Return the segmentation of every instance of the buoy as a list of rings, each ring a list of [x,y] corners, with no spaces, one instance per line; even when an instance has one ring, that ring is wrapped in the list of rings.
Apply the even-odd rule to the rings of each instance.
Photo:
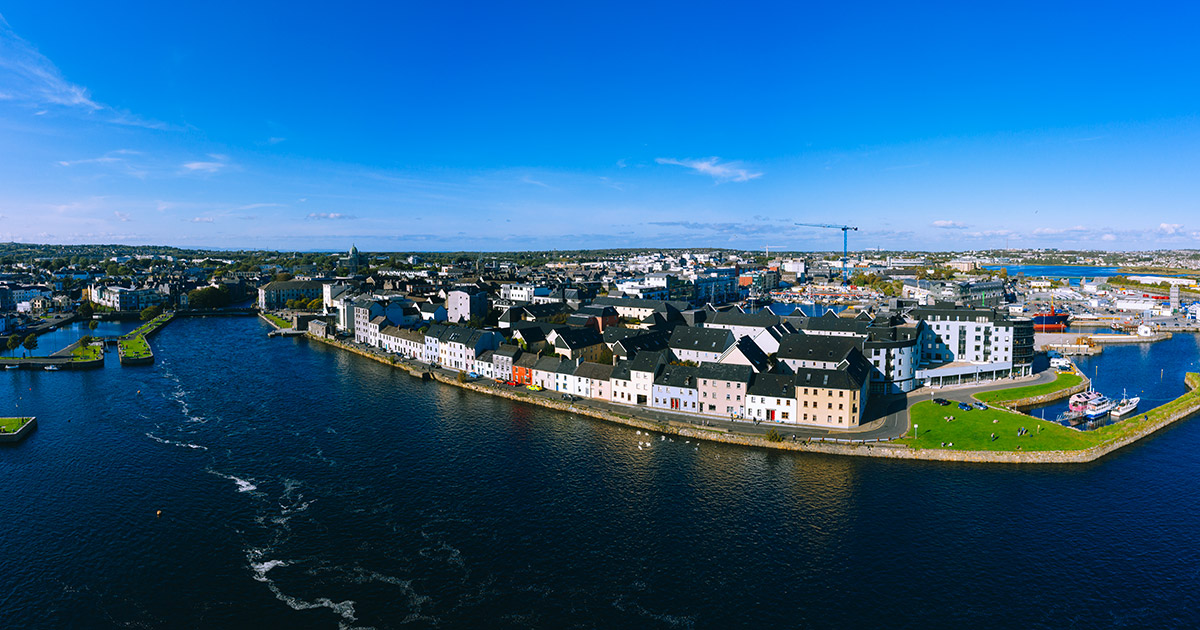
[[[162,513],[162,511],[161,509],[156,511],[156,517],[161,517]]]

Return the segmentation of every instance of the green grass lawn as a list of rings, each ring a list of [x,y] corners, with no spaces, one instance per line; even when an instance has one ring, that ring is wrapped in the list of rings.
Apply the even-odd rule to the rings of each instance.
[[[1076,386],[1082,382],[1082,377],[1074,372],[1068,373],[1059,373],[1054,381],[1048,383],[987,392],[976,394],[975,398],[986,403],[1008,401],[1042,395]]]
[[[0,418],[0,428],[5,432],[11,433],[15,432],[28,421],[29,418],[25,417],[11,417],[9,418]]]
[[[278,327],[282,329],[289,329],[293,327],[292,323],[277,316],[269,313],[264,313],[264,316]]]
[[[118,342],[126,358],[143,358],[151,356],[150,349],[144,337],[139,335],[128,339],[122,339]]]
[[[83,361],[89,361],[101,358],[102,354],[102,348],[97,345],[89,345],[75,348],[72,352],[72,360]]]
[[[162,314],[146,322],[130,333],[126,335],[132,337],[143,336],[149,333],[168,322],[172,318],[172,314]]]
[[[1081,431],[1022,414],[999,409],[963,411],[954,405],[942,407],[928,401],[917,403],[909,409],[911,423],[917,426],[915,437],[912,430],[898,442],[916,448],[963,450],[1022,451],[1074,450],[1085,449],[1124,437],[1152,420],[1165,417],[1196,402],[1200,395],[1200,374],[1190,372],[1186,377],[1190,391],[1169,403],[1110,425],[1090,431]],[[1018,437],[1017,430],[1021,427],[1028,429],[1028,434]],[[945,416],[954,416],[953,421],[946,421]],[[943,447],[942,443],[953,443],[952,447]],[[994,440],[990,437],[993,432],[998,437]]]
[[[909,411],[911,423],[917,425],[919,434],[914,438],[912,429],[900,442],[916,448],[964,450],[1027,451],[1074,450],[1088,448],[1103,441],[1103,437],[1094,432],[1084,432],[1021,414],[999,409],[964,411],[953,405],[944,407],[925,401],[912,406]],[[1018,438],[1017,433],[1022,426],[1030,432]],[[945,416],[952,416],[954,420],[946,421]],[[942,443],[954,444],[943,448]],[[990,437],[994,433],[998,436],[994,440]]]

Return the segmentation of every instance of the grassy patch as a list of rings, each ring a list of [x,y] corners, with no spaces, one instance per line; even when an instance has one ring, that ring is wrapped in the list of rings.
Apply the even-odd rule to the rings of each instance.
[[[166,323],[172,318],[172,314],[162,314],[145,323],[126,335],[129,337],[143,336],[152,332]]]
[[[146,358],[152,356],[149,346],[144,337],[140,335],[128,339],[122,338],[118,342],[124,357],[129,359]]]
[[[911,423],[917,426],[918,435],[914,436],[912,430],[898,442],[916,448],[957,450],[1024,451],[1081,450],[1120,439],[1129,435],[1147,422],[1163,418],[1191,407],[1200,397],[1200,374],[1188,373],[1186,380],[1191,390],[1180,397],[1152,410],[1091,431],[1080,431],[1018,413],[997,409],[963,411],[955,407],[940,407],[929,401],[918,403],[909,409]],[[1017,430],[1022,427],[1028,429],[1028,435],[1017,437]],[[942,443],[953,443],[953,447],[943,447]],[[947,421],[944,416],[953,416],[955,420]],[[997,439],[990,438],[995,432]]]
[[[1000,409],[963,411],[954,406],[942,407],[927,400],[912,406],[909,411],[911,424],[917,425],[919,434],[914,438],[912,429],[900,442],[916,448],[964,450],[1023,451],[1073,450],[1088,448],[1103,440],[1094,432],[1083,432],[1051,422]],[[1018,438],[1017,432],[1022,426],[1030,432]],[[952,416],[954,420],[946,421],[945,416]],[[942,447],[943,443],[954,445]],[[992,440],[993,432],[997,437]]]
[[[1059,373],[1054,381],[1048,383],[980,393],[975,395],[976,399],[988,403],[1014,400],[1043,395],[1076,386],[1082,382],[1082,377],[1072,371],[1071,373]]]
[[[28,421],[29,417],[9,417],[7,418],[0,418],[0,429],[8,433],[14,433]]]
[[[87,345],[78,347],[72,350],[72,360],[79,361],[90,361],[102,358],[102,348],[98,345]]]
[[[293,328],[293,323],[270,313],[264,313],[263,315],[280,329],[288,329]]]

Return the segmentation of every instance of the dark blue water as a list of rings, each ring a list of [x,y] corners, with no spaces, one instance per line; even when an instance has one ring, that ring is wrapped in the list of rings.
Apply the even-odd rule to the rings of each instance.
[[[800,304],[772,303],[766,307],[777,315],[783,316],[801,313],[810,317],[817,316],[821,316],[827,312],[840,313],[846,309],[847,305],[836,304],[832,305],[814,304]]]
[[[6,345],[0,345],[0,356],[8,357],[35,356],[46,356],[63,349],[87,335],[99,336],[120,335],[137,328],[142,322],[138,321],[119,322],[115,321],[98,322],[96,331],[91,331],[85,322],[75,322],[50,332],[38,336],[38,346],[32,351],[25,350],[22,346],[13,351],[9,351]]]
[[[0,516],[5,544],[0,559],[0,627],[11,628],[399,628],[523,628],[994,627],[1192,627],[1200,600],[1200,504],[1195,481],[1200,470],[1200,421],[1185,422],[1095,464],[1069,467],[973,466],[782,454],[730,446],[658,440],[639,451],[636,431],[416,380],[377,363],[298,339],[267,339],[264,323],[243,318],[175,321],[153,340],[158,364],[87,372],[0,372],[0,410],[38,415],[42,425],[25,443],[0,450]]]
[[[1080,278],[1107,278],[1118,274],[1118,267],[1083,266],[1049,265],[988,265],[983,268],[996,270],[1006,268],[1010,277],[1014,277],[1019,273],[1024,273],[1026,277],[1064,279],[1072,280],[1071,284],[1077,284]]]
[[[1111,398],[1119,400],[1125,392],[1129,397],[1140,396],[1139,411],[1144,412],[1178,397],[1186,391],[1184,379],[1187,372],[1200,372],[1200,335],[1188,333],[1175,333],[1172,338],[1154,343],[1105,345],[1102,354],[1086,357],[1070,357],[1082,373],[1093,379],[1093,388]],[[1069,403],[1065,400],[1031,411],[1031,414],[1051,420],[1068,409]],[[1107,423],[1106,419],[1095,424],[1100,427]]]

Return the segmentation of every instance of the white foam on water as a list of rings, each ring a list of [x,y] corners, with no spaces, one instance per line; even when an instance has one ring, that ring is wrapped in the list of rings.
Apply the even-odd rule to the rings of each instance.
[[[239,493],[252,492],[257,490],[257,485],[248,480],[243,479],[233,475],[229,475],[209,469],[210,473],[234,482]]]
[[[186,448],[201,450],[209,450],[204,446],[195,444],[164,439],[147,432],[144,435],[160,443]]]
[[[357,620],[354,600],[335,602],[331,599],[322,597],[309,601],[286,594],[279,587],[267,574],[275,568],[290,566],[289,562],[281,560],[272,560],[260,561],[266,550],[250,548],[247,552],[247,560],[255,580],[265,584],[278,600],[285,603],[294,610],[310,610],[320,608],[328,608],[342,618],[337,625],[341,629],[357,628],[352,624]]]

